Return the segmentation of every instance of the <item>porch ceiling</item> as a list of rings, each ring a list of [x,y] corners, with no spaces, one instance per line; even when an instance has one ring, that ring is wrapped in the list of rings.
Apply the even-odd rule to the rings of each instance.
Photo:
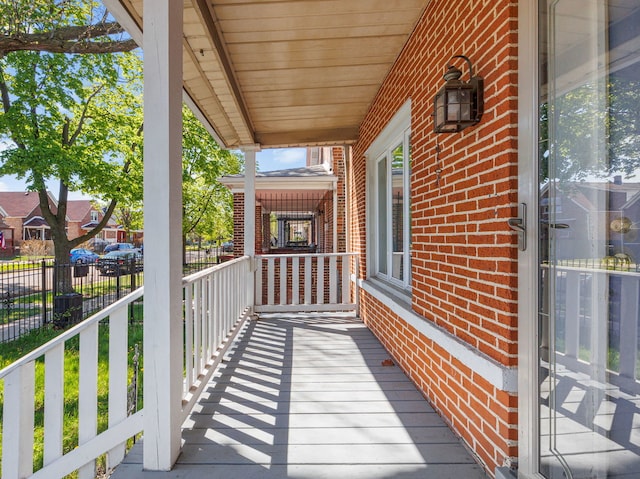
[[[224,144],[230,148],[258,144],[263,148],[351,143],[357,139],[359,126],[380,85],[408,38],[428,0],[185,0],[184,17],[183,66],[185,91]],[[129,21],[142,30],[143,0],[110,0],[125,8],[129,15]]]

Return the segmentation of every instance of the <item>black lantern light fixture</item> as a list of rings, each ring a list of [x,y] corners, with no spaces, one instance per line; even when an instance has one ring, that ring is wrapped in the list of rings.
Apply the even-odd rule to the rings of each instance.
[[[439,90],[434,99],[434,133],[456,133],[479,122],[482,116],[484,104],[483,99],[483,90],[484,82],[482,77],[473,76],[471,60],[463,55],[457,55],[452,57],[450,61],[457,58],[467,61],[469,72],[469,82],[461,81],[462,71],[451,64],[447,64],[447,70],[444,75],[445,85]]]

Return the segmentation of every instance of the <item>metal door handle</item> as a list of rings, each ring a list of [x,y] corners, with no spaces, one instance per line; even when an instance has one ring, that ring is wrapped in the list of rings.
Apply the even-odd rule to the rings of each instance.
[[[566,223],[551,223],[547,220],[541,220],[541,224],[546,226],[550,228],[559,229],[566,229],[570,227],[570,225]]]
[[[515,218],[508,219],[508,223],[509,227],[517,232],[518,236],[518,246],[521,252],[526,250],[526,219],[527,208],[525,203],[520,203],[520,216]]]

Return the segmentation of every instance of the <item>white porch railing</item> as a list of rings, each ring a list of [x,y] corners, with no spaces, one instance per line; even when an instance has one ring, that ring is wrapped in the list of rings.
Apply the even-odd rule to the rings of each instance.
[[[128,305],[142,296],[144,291],[140,288],[74,327],[0,371],[0,380],[4,380],[4,390],[2,436],[2,479],[36,478],[41,479],[60,478],[78,469],[78,479],[95,478],[95,459],[106,453],[108,465],[116,465],[124,458],[126,441],[142,430],[142,410],[127,416],[128,367]],[[108,429],[98,434],[98,374],[99,329],[101,325],[108,328]],[[44,369],[44,428],[43,449],[43,467],[34,473],[34,428],[35,410],[42,406],[35,404],[36,378],[37,364],[42,362]],[[79,336],[79,375],[77,399],[65,397],[64,385],[67,368],[74,365],[65,364],[65,344]],[[77,425],[78,447],[63,454],[64,400],[78,401],[78,421]]]
[[[604,267],[597,262],[583,266],[576,262],[576,266],[560,265],[555,266],[556,328],[555,348],[558,362],[571,369],[589,374],[599,371],[608,371],[607,381],[628,391],[640,392],[639,348],[640,288],[640,273],[629,267],[616,269]],[[550,288],[550,269],[545,266],[542,271],[542,288]],[[592,317],[607,318],[607,321],[592,321]]]
[[[265,255],[256,256],[255,289],[255,312],[312,311],[342,311],[357,310],[357,282],[351,282],[351,271],[357,276],[357,253],[334,253],[330,254],[299,254]]]
[[[183,420],[188,416],[196,401],[250,312],[253,300],[252,289],[253,278],[250,258],[245,256],[186,277],[183,281],[185,308],[185,373],[183,399]]]
[[[0,379],[4,384],[4,399],[2,425],[2,479],[21,479],[25,478],[48,479],[60,478],[78,469],[78,479],[94,479],[97,458],[106,454],[108,468],[114,467],[124,459],[126,441],[143,430],[142,409],[128,416],[128,305],[144,295],[140,288],[0,371]],[[184,391],[181,412],[185,418],[250,310],[253,278],[247,256],[192,275],[183,280],[185,311]],[[78,446],[63,454],[64,402],[75,398],[65,397],[64,384],[67,367],[74,365],[65,364],[65,345],[77,336],[79,343]],[[34,473],[34,428],[35,412],[41,405],[36,404],[34,398],[36,387],[44,387],[44,440],[40,446],[44,451],[43,467]],[[98,375],[108,374],[108,428],[98,434]],[[108,372],[98,371],[99,330],[100,326],[108,329]],[[36,370],[42,362],[44,369],[44,381],[41,385],[36,379]]]

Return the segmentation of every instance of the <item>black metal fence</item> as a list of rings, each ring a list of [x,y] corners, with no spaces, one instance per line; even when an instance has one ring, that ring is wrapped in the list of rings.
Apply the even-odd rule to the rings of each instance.
[[[32,330],[50,326],[63,328],[77,322],[106,307],[143,284],[143,276],[142,260],[112,264],[108,268],[98,263],[71,265],[73,264],[55,265],[54,260],[35,260],[18,262],[0,262],[0,343],[11,341]],[[188,251],[184,267],[185,275],[203,269],[218,263],[218,258],[215,251]],[[65,274],[70,275],[73,293],[56,291],[57,277]]]
[[[4,263],[0,264],[0,343],[13,340],[31,330],[50,325],[61,328],[77,322],[114,302],[143,284],[142,262],[115,264],[111,270],[105,270],[101,265],[93,264],[71,265],[57,265],[51,260],[36,261]],[[66,274],[70,275],[73,293],[57,291],[58,276]]]

